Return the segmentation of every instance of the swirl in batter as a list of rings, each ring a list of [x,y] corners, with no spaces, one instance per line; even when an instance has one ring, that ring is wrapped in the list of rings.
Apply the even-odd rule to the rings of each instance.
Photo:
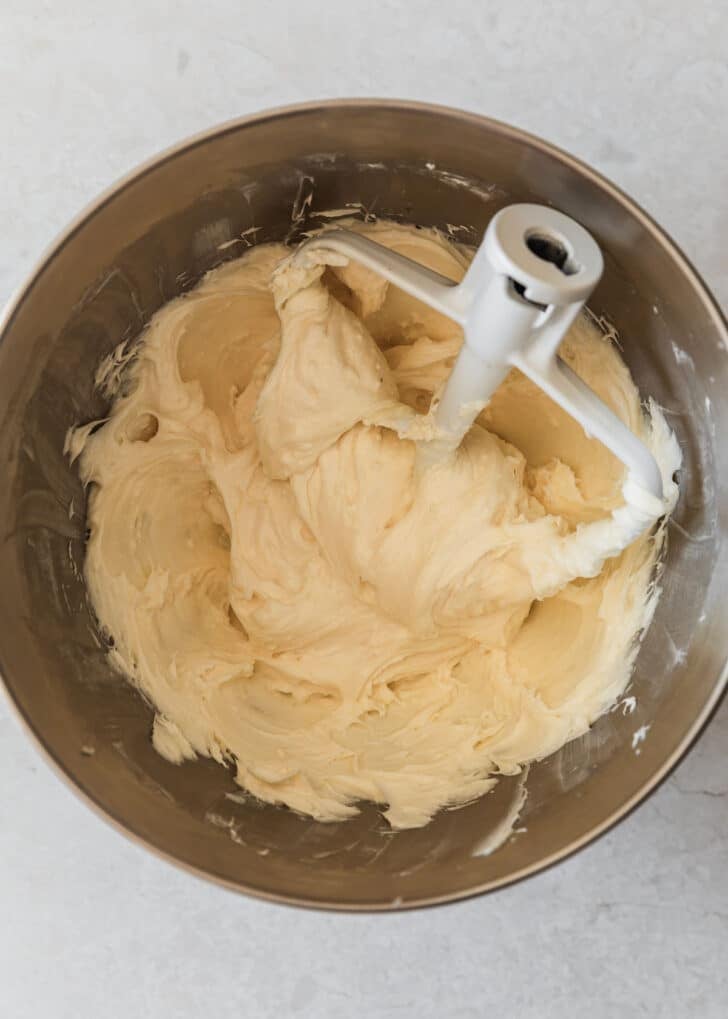
[[[263,245],[209,274],[195,290],[160,309],[146,330],[107,421],[91,435],[88,426],[70,438],[90,490],[86,580],[100,624],[114,637],[113,660],[155,705],[154,746],[173,762],[203,754],[233,766],[238,783],[257,796],[323,820],[346,819],[362,800],[377,802],[394,828],[423,826],[439,808],[464,803],[585,731],[616,699],[628,682],[640,632],[649,621],[656,596],[651,579],[663,532],[642,537],[619,556],[606,559],[595,530],[619,503],[623,470],[619,462],[524,377],[511,373],[453,458],[419,473],[415,466],[415,438],[428,435],[428,412],[461,344],[460,328],[357,265],[292,264],[283,245]],[[657,407],[644,414],[638,393],[614,345],[584,317],[572,329],[560,351],[569,364],[651,448],[662,468],[668,512],[676,497],[677,446]],[[470,255],[435,232],[383,223],[355,228],[456,280],[462,277]]]

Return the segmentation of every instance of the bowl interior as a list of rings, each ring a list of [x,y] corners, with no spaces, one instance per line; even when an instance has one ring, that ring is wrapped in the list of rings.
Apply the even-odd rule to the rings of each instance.
[[[0,344],[0,454],[5,482],[0,493],[0,668],[12,700],[46,751],[80,790],[123,828],[180,863],[245,890],[304,903],[339,907],[378,908],[445,900],[492,888],[545,865],[587,841],[632,806],[670,768],[718,701],[728,640],[720,611],[726,574],[726,473],[721,464],[720,437],[726,435],[728,359],[724,324],[692,270],[647,218],[610,186],[561,153],[501,125],[451,111],[407,105],[355,102],[297,108],[231,125],[162,157],[125,182],[83,216],[52,251],[9,312]],[[150,747],[151,709],[110,667],[86,599],[82,574],[85,495],[62,449],[68,426],[104,414],[109,401],[94,386],[95,365],[119,343],[134,338],[158,307],[196,282],[210,268],[243,252],[249,241],[291,240],[316,221],[315,212],[351,205],[367,213],[437,227],[462,241],[477,243],[490,217],[506,203],[525,200],[554,204],[591,230],[605,253],[606,272],[590,306],[615,325],[637,385],[665,408],[684,452],[680,501],[671,525],[660,603],[639,655],[630,691],[637,703],[601,717],[589,733],[529,770],[518,832],[492,853],[487,851],[520,797],[519,779],[505,779],[480,802],[438,815],[427,828],[393,834],[372,805],[346,823],[321,824],[243,797],[225,770],[208,760],[171,766]]]

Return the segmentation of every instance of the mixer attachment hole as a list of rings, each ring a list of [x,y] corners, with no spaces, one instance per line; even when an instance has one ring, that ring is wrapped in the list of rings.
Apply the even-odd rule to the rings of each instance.
[[[566,276],[574,275],[579,270],[579,266],[573,261],[566,246],[559,238],[541,233],[532,233],[525,238],[526,246],[540,260],[551,263]]]

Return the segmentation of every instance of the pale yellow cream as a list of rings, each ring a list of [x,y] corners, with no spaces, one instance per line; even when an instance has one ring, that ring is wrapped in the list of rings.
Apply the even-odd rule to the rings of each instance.
[[[512,372],[452,460],[416,473],[414,436],[426,434],[431,398],[448,374],[462,337],[458,327],[358,266],[292,265],[283,246],[265,245],[209,274],[196,290],[162,308],[147,328],[106,423],[91,434],[86,426],[68,438],[91,490],[86,580],[100,623],[114,638],[113,660],[155,705],[154,744],[172,762],[202,754],[233,765],[238,783],[257,796],[327,821],[356,814],[358,800],[376,801],[394,827],[422,826],[443,806],[461,804],[489,790],[499,773],[513,774],[584,732],[615,700],[628,683],[637,640],[655,602],[651,578],[661,538],[645,536],[617,558],[606,560],[596,532],[620,500],[622,465],[524,377]],[[656,406],[646,418],[636,389],[614,345],[584,318],[562,344],[562,356],[653,450],[664,473],[667,511],[674,501],[678,448]],[[469,256],[436,233],[384,223],[355,228],[457,280]]]

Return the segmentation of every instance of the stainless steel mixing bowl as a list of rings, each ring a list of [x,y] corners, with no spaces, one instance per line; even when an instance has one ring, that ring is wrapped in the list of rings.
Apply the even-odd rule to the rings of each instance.
[[[116,825],[170,859],[235,888],[288,902],[337,908],[380,909],[446,901],[506,885],[566,856],[614,824],[649,793],[684,754],[717,704],[726,681],[728,631],[724,620],[727,570],[728,331],[718,309],[690,264],[644,212],[599,175],[553,147],[502,124],[447,109],[398,102],[350,101],[299,106],[237,121],[191,140],[150,162],[101,197],[54,245],[6,312],[0,347],[0,666],[10,698],[38,742],[71,784]],[[246,242],[290,238],[308,225],[310,212],[358,203],[375,214],[457,231],[457,239],[476,241],[496,209],[513,200],[551,203],[587,226],[606,253],[606,272],[591,305],[618,327],[627,361],[640,387],[666,407],[684,452],[680,502],[671,527],[661,602],[638,657],[632,688],[636,709],[621,708],[601,718],[589,733],[531,769],[518,833],[491,854],[482,852],[514,798],[514,779],[502,780],[495,792],[462,809],[442,812],[424,829],[391,834],[372,805],[346,823],[322,824],[249,800],[239,803],[225,796],[237,788],[223,768],[207,760],[173,767],[154,752],[150,743],[151,709],[109,666],[86,599],[81,573],[84,551],[84,493],[62,450],[68,426],[103,414],[108,403],[94,387],[94,367],[116,344],[137,335],[153,313],[212,267],[243,252]]]

